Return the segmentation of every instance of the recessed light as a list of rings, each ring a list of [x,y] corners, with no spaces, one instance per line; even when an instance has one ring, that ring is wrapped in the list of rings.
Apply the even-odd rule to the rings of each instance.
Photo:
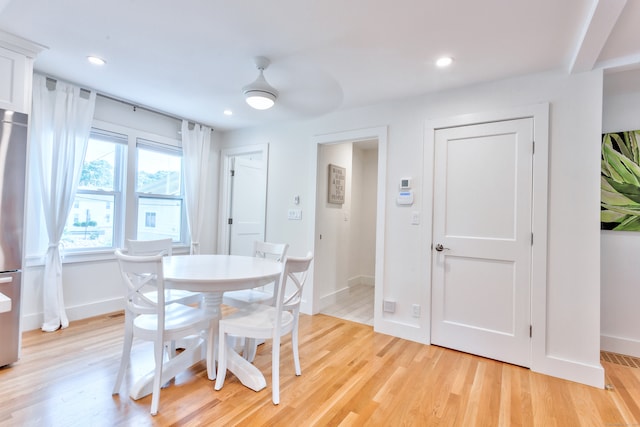
[[[233,115],[233,112],[232,111],[227,109],[228,110],[224,110],[223,114],[227,116],[229,116]]]
[[[88,56],[87,59],[91,64],[98,65],[103,65],[107,62],[105,60],[99,57],[95,56]]]
[[[437,60],[436,62],[436,66],[441,68],[446,67],[452,64],[453,60],[453,58],[451,57],[445,56],[447,57],[442,57]]]

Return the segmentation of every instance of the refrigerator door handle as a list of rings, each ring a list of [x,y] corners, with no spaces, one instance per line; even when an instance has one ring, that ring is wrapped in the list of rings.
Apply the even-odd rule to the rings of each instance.
[[[0,278],[0,283],[9,283],[13,281],[13,277],[11,276],[6,276],[8,277],[4,277]]]

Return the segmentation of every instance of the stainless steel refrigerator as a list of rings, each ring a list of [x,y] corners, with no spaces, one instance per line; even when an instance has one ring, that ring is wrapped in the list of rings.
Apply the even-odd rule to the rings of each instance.
[[[0,366],[8,365],[18,360],[21,342],[20,319],[21,297],[23,233],[24,212],[27,135],[28,116],[22,113],[0,109],[0,266],[0,293],[4,295],[10,299],[10,310],[0,313]]]

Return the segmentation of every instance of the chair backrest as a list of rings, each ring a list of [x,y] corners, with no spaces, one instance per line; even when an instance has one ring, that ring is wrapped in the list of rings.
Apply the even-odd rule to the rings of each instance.
[[[127,247],[129,255],[156,255],[158,254],[170,256],[172,255],[172,245],[173,243],[171,238],[165,238],[167,239],[147,240],[135,240],[127,239]]]
[[[164,283],[162,259],[164,255],[160,254],[145,256],[123,254],[120,249],[116,249],[115,256],[118,261],[125,290],[125,298],[127,309],[135,315],[142,314],[156,314],[160,315],[159,324],[163,324],[164,304]],[[144,294],[151,287],[157,289],[156,296],[157,300],[150,299]]]
[[[278,287],[276,307],[278,311],[283,310],[293,311],[297,314],[302,297],[303,288],[307,277],[308,272],[313,256],[309,251],[305,257],[289,257],[285,258],[283,268]],[[288,289],[292,291],[287,294]]]
[[[272,243],[259,241],[254,241],[254,256],[257,257],[273,259],[281,263],[285,258],[287,250],[289,245],[287,244]]]

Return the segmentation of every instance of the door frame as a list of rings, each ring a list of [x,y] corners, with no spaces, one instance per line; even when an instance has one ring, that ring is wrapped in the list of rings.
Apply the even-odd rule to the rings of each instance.
[[[231,162],[234,157],[254,153],[261,153],[261,157],[264,169],[267,176],[266,185],[266,190],[268,193],[268,165],[269,143],[259,144],[222,149],[220,160],[221,164],[220,171],[220,185],[219,222],[218,232],[217,253],[224,254],[228,253],[230,232],[228,221],[228,214],[230,207],[229,199],[231,190],[230,189],[231,182],[230,178]],[[266,226],[266,206],[265,208],[265,228]]]
[[[523,118],[533,118],[535,148],[533,158],[532,219],[533,244],[531,254],[531,323],[532,327],[531,348],[531,369],[538,372],[545,363],[547,350],[546,346],[547,251],[547,240],[549,129],[549,103],[544,103],[527,106],[517,107],[485,113],[468,114],[425,121],[425,129],[423,169],[423,185],[422,194],[425,205],[423,214],[425,226],[422,230],[422,259],[429,260],[422,265],[422,276],[427,289],[425,307],[429,307],[429,315],[425,316],[425,342],[431,343],[432,270],[431,259],[433,232],[433,203],[435,131],[439,129]]]
[[[314,243],[314,253],[318,235],[316,228],[317,166],[319,145],[324,144],[336,144],[369,140],[377,140],[378,144],[376,223],[375,279],[374,302],[374,330],[378,331],[382,316],[382,294],[384,287],[385,231],[386,193],[387,136],[387,126],[382,127],[370,128],[319,135],[313,136],[312,141],[313,151],[310,160],[309,169],[310,177],[309,181],[310,185],[309,191],[311,207],[309,220],[313,223],[313,227],[309,227],[310,233],[308,241]],[[301,306],[301,310],[306,313],[317,314],[320,310],[320,302],[319,287],[314,286],[313,262],[309,275],[310,275]]]

